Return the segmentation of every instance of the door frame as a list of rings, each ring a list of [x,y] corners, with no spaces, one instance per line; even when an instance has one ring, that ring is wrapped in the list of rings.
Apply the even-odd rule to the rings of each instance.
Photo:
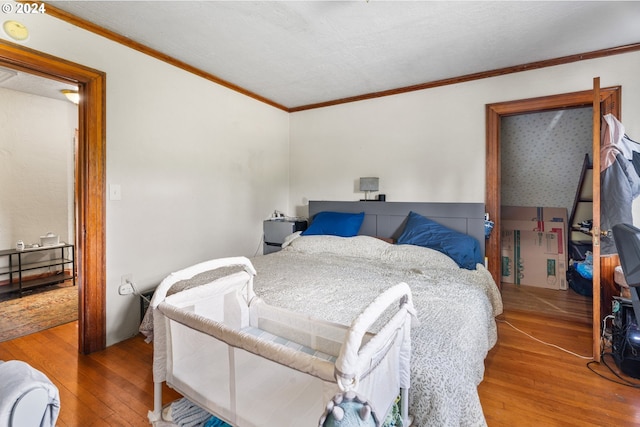
[[[43,77],[78,85],[80,96],[78,107],[78,143],[76,151],[75,191],[75,240],[77,261],[76,265],[79,290],[79,314],[78,351],[87,354],[104,349],[106,345],[106,318],[105,207],[106,135],[105,107],[106,95],[106,74],[102,72],[13,43],[0,40],[0,65]]]
[[[488,260],[488,268],[496,283],[501,287],[501,250],[500,246],[501,226],[500,215],[501,197],[500,193],[501,187],[500,129],[502,117],[520,114],[531,113],[570,108],[587,107],[593,107],[594,99],[594,90],[589,90],[576,92],[490,104],[486,104],[486,156],[485,207],[487,212],[494,222],[494,226],[491,236],[487,239],[485,252]],[[621,86],[600,89],[600,103],[602,107],[602,114],[613,113],[616,117],[621,118]],[[599,361],[599,344],[596,339],[600,330],[600,323],[595,320],[599,315],[600,311],[600,292],[594,292],[594,313],[593,317],[594,339],[594,358]],[[599,277],[594,279],[594,288],[599,286]]]

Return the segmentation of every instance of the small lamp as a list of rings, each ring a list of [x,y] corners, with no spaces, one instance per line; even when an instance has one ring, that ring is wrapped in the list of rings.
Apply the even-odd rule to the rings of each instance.
[[[360,183],[359,187],[361,192],[365,192],[365,201],[368,201],[368,196],[371,191],[378,191],[379,187],[379,177],[360,177]]]

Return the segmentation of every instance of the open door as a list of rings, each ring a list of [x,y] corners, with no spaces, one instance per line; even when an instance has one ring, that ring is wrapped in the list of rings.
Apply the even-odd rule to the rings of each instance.
[[[609,234],[612,230],[602,230],[601,223],[601,156],[594,153],[600,153],[602,144],[602,136],[601,127],[603,115],[611,114],[621,121],[620,102],[620,90],[613,94],[604,93],[604,90],[600,89],[600,80],[597,76],[593,81],[593,150],[594,154],[593,169],[593,193],[594,197],[593,210],[593,232],[592,236],[593,248],[593,271],[594,275],[593,286],[593,344],[594,360],[600,362],[600,340],[602,329],[602,319],[611,312],[611,305],[613,297],[618,291],[614,280],[614,270],[620,263],[618,254],[602,253],[600,242],[601,237]]]
[[[595,361],[600,362],[601,310],[601,280],[600,221],[600,166],[601,124],[600,83],[599,76],[593,79],[593,170],[593,182],[592,243],[593,265],[593,310],[592,314],[593,334],[593,357]]]
[[[609,256],[601,257],[599,252],[600,224],[600,122],[602,115],[610,113],[620,119],[621,87],[600,88],[598,77],[594,82],[594,89],[584,91],[486,105],[487,136],[486,155],[486,193],[485,200],[486,210],[495,223],[492,233],[486,242],[486,253],[488,260],[488,269],[499,286],[501,279],[501,250],[500,246],[501,226],[499,219],[501,202],[500,198],[501,182],[500,159],[500,126],[501,118],[511,115],[577,107],[593,107],[593,161],[594,183],[593,226],[598,228],[594,236],[594,250],[593,313],[592,317],[593,335],[593,359],[600,361],[600,346],[601,320],[610,310],[610,299],[615,285],[613,281],[613,272],[618,263],[617,256]]]

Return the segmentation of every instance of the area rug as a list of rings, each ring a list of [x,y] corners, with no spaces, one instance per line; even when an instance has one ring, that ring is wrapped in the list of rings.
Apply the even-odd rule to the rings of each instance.
[[[0,302],[0,342],[9,340],[74,321],[78,319],[78,286],[59,285],[41,289],[37,292],[18,298],[7,300]]]
[[[152,421],[151,424],[155,427],[175,427],[182,426],[193,427],[197,426],[206,427],[231,427],[230,425],[214,416],[198,406],[186,398],[180,398],[163,407],[161,419]],[[155,416],[150,412],[148,417],[152,418]]]

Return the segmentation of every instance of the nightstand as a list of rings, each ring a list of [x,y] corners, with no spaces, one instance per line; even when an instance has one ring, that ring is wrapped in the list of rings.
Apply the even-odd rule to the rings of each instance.
[[[264,243],[263,250],[263,254],[267,254],[279,251],[284,240],[287,236],[295,232],[307,230],[307,220],[281,219],[274,219],[272,220],[265,220],[263,223]]]
[[[153,288],[144,292],[140,294],[140,322],[142,323],[143,320],[147,310],[150,304],[150,302],[155,292],[156,288],[156,287]]]

